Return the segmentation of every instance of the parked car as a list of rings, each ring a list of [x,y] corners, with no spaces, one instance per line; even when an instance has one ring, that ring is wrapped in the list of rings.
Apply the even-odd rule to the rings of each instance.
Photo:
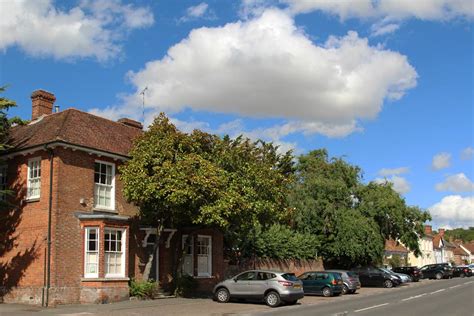
[[[401,281],[401,283],[405,283],[410,282],[412,281],[410,276],[406,274],[400,273],[398,273],[386,268],[379,268],[383,271],[394,275],[399,277]]]
[[[402,283],[399,277],[389,273],[383,271],[378,268],[374,267],[361,267],[357,268],[350,269],[357,273],[359,277],[362,287],[369,286],[382,286],[387,288],[391,288]]]
[[[422,277],[420,270],[419,268],[415,266],[412,266],[408,267],[400,267],[392,268],[392,272],[393,271],[397,273],[401,273],[405,274],[410,275],[412,279],[414,282],[418,282]]]
[[[305,295],[308,294],[312,294],[323,295],[324,297],[335,296],[342,294],[343,290],[343,280],[341,274],[337,272],[317,271],[308,271],[297,277],[303,282],[303,287]]]
[[[462,278],[467,277],[471,277],[473,273],[471,269],[467,266],[458,266],[453,268],[453,277],[460,277]]]
[[[282,301],[290,305],[295,304],[298,300],[304,297],[303,284],[293,273],[280,272],[263,270],[253,270],[243,272],[230,279],[220,282],[215,286],[213,291],[214,295],[214,299],[221,303],[225,303],[233,298],[264,301],[269,307],[278,307]]]
[[[337,272],[341,274],[343,282],[343,285],[342,294],[353,294],[358,290],[356,289],[360,289],[361,285],[358,275],[354,272],[352,271],[340,270],[325,270],[328,272]]]
[[[453,274],[453,269],[449,263],[439,263],[437,264],[432,264],[423,266],[420,270],[423,276],[423,278],[435,279],[452,278]]]

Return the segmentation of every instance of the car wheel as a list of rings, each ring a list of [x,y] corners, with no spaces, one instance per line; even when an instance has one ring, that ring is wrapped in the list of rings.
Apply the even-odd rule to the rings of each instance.
[[[356,292],[355,288],[354,290],[351,290],[347,293],[352,294],[356,293]]]
[[[346,295],[346,294],[350,293],[350,292],[347,286],[345,285],[343,285],[342,294],[342,295]]]
[[[277,292],[273,291],[270,291],[265,297],[265,302],[268,306],[272,307],[276,307],[280,305],[281,301],[280,296]]]
[[[230,294],[228,290],[225,288],[221,288],[217,290],[215,295],[216,299],[219,303],[226,303],[228,302],[230,298]]]
[[[322,293],[324,297],[330,297],[332,293],[331,292],[330,288],[326,287],[324,289],[323,287]]]
[[[438,281],[439,280],[443,278],[443,274],[441,273],[436,273],[435,277]]]
[[[287,301],[286,304],[289,305],[295,305],[296,304],[298,300],[290,300],[292,301]]]
[[[390,280],[385,280],[383,285],[384,285],[385,288],[392,288],[393,286],[393,282]]]

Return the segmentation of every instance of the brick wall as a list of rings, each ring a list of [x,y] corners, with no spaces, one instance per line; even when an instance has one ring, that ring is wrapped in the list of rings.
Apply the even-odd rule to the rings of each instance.
[[[13,218],[15,228],[8,237],[13,240],[10,249],[0,257],[0,264],[5,265],[8,273],[0,273],[6,280],[2,290],[5,302],[19,302],[37,304],[41,302],[41,295],[44,282],[49,193],[50,165],[47,152],[43,150],[26,156],[17,156],[7,161],[9,185],[17,193],[12,200],[18,210],[11,212],[10,221],[2,221],[0,229],[11,230]],[[78,211],[89,212],[93,211],[94,161],[99,160],[116,164],[116,174],[119,161],[65,148],[54,148],[52,219],[51,272],[51,287],[50,304],[77,303],[81,300],[80,288],[83,271],[83,238],[79,221],[73,214]],[[28,158],[42,157],[41,168],[41,194],[39,200],[25,202]],[[121,193],[122,185],[116,176],[115,203],[118,214],[132,216],[137,213],[137,208],[126,202]],[[85,203],[79,203],[82,197]]]

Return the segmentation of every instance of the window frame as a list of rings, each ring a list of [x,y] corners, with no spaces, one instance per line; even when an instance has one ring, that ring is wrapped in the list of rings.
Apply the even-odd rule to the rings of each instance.
[[[42,158],[40,157],[33,157],[35,158],[28,159],[27,168],[27,189],[26,196],[27,200],[29,200],[40,199],[41,195],[41,166]],[[31,191],[32,188],[31,181],[37,180],[37,178],[39,183],[38,190],[38,195],[31,195],[30,191]],[[36,177],[32,179],[30,175],[31,169],[32,171],[32,165],[36,162],[37,162],[38,172],[39,176]]]
[[[94,163],[94,195],[93,193],[94,199],[94,209],[107,210],[115,210],[115,165],[116,164],[101,160],[95,160]],[[99,200],[96,195],[96,186],[99,185],[103,185],[105,184],[95,182],[95,176],[96,172],[95,169],[95,165],[96,163],[111,166],[111,187],[110,206],[100,205],[98,204],[98,200]]]
[[[200,277],[211,277],[212,275],[212,236],[210,235],[198,235],[197,238],[197,249],[196,253],[197,261],[197,276]],[[200,249],[199,242],[199,238],[204,238],[208,240],[209,240],[208,247],[208,251],[207,255],[208,257],[207,272],[203,273],[200,272],[199,265],[199,258],[200,254],[199,253]]]
[[[189,255],[188,253],[183,251],[183,258],[182,273],[187,275],[194,276],[194,236],[191,236],[190,239],[190,244],[191,252]],[[191,274],[188,273],[184,271],[185,265],[184,259],[185,260],[184,256],[191,256]],[[182,245],[181,249],[184,250],[186,245],[186,241],[189,235],[187,234],[183,235],[182,236]]]
[[[84,248],[84,278],[98,278],[99,276],[100,262],[100,227],[95,226],[91,226],[89,227],[85,227],[84,230],[85,234],[84,243],[85,241]],[[87,254],[92,251],[88,251],[89,241],[89,231],[90,231],[95,229],[96,233],[96,247],[97,247],[96,251],[94,251],[97,255],[97,268],[96,273],[87,273]]]
[[[105,278],[121,278],[125,277],[125,267],[127,251],[126,246],[126,236],[127,230],[126,228],[122,228],[105,226],[103,229],[104,233],[104,237],[103,258],[103,274]],[[107,273],[107,264],[106,256],[107,252],[114,253],[118,252],[106,251],[105,244],[106,240],[105,236],[107,231],[121,231],[121,263],[121,269],[120,273]]]

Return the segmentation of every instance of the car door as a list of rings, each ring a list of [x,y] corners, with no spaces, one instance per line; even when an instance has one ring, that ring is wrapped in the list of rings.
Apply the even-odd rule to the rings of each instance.
[[[231,283],[231,286],[229,286],[229,290],[232,296],[241,297],[246,297],[251,293],[250,290],[250,286],[249,282],[256,279],[256,272],[254,271],[249,271],[242,273],[234,278],[234,283]]]
[[[423,277],[426,278],[431,278],[433,277],[432,272],[431,265],[426,265],[421,268],[421,272],[423,273]]]
[[[371,285],[371,281],[369,276],[369,272],[367,268],[359,268],[361,269],[357,270],[359,277],[359,279],[362,285],[365,286],[369,286]]]
[[[384,283],[384,275],[382,271],[378,269],[374,268],[370,267],[372,268],[369,268],[369,282],[371,286],[378,286]]]
[[[309,272],[307,272],[302,275],[298,278],[303,282],[303,285],[304,293],[315,293],[315,284],[316,282],[315,277],[315,273]]]
[[[263,298],[265,291],[267,287],[268,279],[271,278],[269,273],[258,271],[256,271],[255,274],[256,278],[248,280],[248,291],[245,295],[249,297],[250,298]]]

